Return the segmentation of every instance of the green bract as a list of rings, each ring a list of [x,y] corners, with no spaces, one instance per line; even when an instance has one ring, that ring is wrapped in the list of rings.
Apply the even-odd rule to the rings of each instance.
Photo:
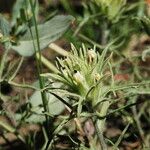
[[[106,61],[104,58],[107,50],[107,48],[103,51],[101,55],[94,50],[91,49],[87,50],[83,44],[82,48],[78,51],[72,44],[72,50],[65,59],[58,58],[58,62],[57,65],[60,72],[57,74],[50,74],[51,77],[56,80],[64,83],[68,88],[70,92],[73,92],[79,95],[83,98],[92,103],[92,105],[96,105],[99,100],[100,100],[105,88],[103,83],[104,77],[108,77],[109,76],[106,70],[108,67],[109,57]]]

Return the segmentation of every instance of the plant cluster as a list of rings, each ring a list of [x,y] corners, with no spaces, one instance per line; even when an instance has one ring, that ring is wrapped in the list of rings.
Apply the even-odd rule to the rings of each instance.
[[[145,149],[150,147],[150,136],[148,127],[150,114],[149,101],[150,81],[149,77],[150,73],[149,66],[150,60],[149,56],[150,48],[150,2],[141,0],[133,2],[125,0],[82,0],[77,2],[66,0],[61,0],[55,3],[47,0],[40,4],[37,0],[17,0],[13,6],[11,18],[7,19],[4,14],[0,14],[0,49],[2,46],[2,55],[0,50],[0,101],[2,105],[0,112],[2,119],[0,117],[0,128],[1,132],[0,141],[0,148],[4,149],[7,144],[11,149],[16,141],[27,149],[46,149],[51,150],[64,149],[95,150],[100,149],[104,150],[111,149]],[[15,80],[25,60],[29,58],[35,59],[37,80],[33,83],[19,82]],[[48,47],[52,49],[59,54],[56,60],[53,63],[43,56],[42,50]],[[32,95],[23,94],[23,96],[18,92],[15,97],[8,94],[17,87],[19,89],[32,90]],[[66,50],[65,50],[53,42],[59,39],[60,40],[63,35],[64,45],[72,45]],[[18,56],[18,60],[9,60],[9,56],[13,53]],[[112,138],[109,129],[110,127],[115,128],[116,133]],[[133,138],[135,147],[128,142],[129,138]],[[11,109],[13,103],[19,107],[14,110]],[[64,12],[68,15],[56,15]],[[12,103],[9,108],[6,103]],[[27,100],[22,102],[22,97]],[[43,71],[46,67],[46,73]],[[119,135],[116,134],[119,129]],[[123,127],[119,127],[120,123]],[[131,131],[135,134],[130,133]]]

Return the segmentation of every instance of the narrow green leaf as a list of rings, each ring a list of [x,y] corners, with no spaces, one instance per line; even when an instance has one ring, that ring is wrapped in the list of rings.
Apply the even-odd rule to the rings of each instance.
[[[149,18],[145,16],[141,18],[140,19],[141,23],[143,27],[143,28],[148,35],[150,35],[150,18]]]
[[[113,150],[117,150],[119,148],[117,148],[124,136],[126,132],[129,127],[130,123],[129,122],[122,132],[117,141],[113,147]]]

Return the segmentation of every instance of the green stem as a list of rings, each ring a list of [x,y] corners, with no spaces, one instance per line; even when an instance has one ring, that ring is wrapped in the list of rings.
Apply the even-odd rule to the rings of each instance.
[[[94,45],[99,48],[102,49],[105,47],[99,44],[87,37],[82,34],[80,34],[76,35],[80,38],[81,38],[91,44]]]
[[[68,52],[59,46],[54,43],[50,43],[52,44],[49,44],[49,48],[50,48],[59,54],[63,56],[67,56],[68,54]]]
[[[104,139],[103,134],[105,128],[105,124],[106,118],[101,119],[97,118],[95,125],[96,131],[101,145],[101,149],[103,150],[107,150],[107,146]],[[103,102],[100,106],[101,106],[99,109],[99,114],[102,115],[106,115],[109,107],[110,105],[109,101],[107,101]]]
[[[40,57],[39,53],[36,53],[36,57],[37,57],[37,59],[41,60],[41,61],[50,70],[53,71],[54,73],[58,73],[59,71],[50,61],[46,59],[45,57],[41,55]],[[41,58],[40,58],[41,57]]]
[[[10,85],[22,88],[27,88],[35,90],[39,90],[39,89],[31,85],[25,84],[24,83],[22,84],[17,83],[10,80],[8,80],[8,82]]]
[[[101,118],[103,119],[99,118],[96,117],[96,121],[92,116],[91,120],[92,118],[93,123],[95,126],[96,133],[101,147],[101,150],[107,150],[107,146],[105,142],[105,140],[103,134],[105,124],[106,118]],[[105,101],[100,109],[100,111],[99,109],[101,115],[104,114],[102,115],[106,115],[109,107],[110,106],[109,101]],[[94,108],[88,108],[90,112],[93,111],[91,112],[96,112],[92,109]]]
[[[24,58],[25,57],[21,57],[21,59],[15,71],[11,77],[9,79],[10,81],[14,79],[18,72],[23,62]]]
[[[37,44],[37,51],[35,46],[33,42],[34,48],[37,53],[38,50],[39,55],[39,59],[35,53],[35,55],[37,66],[38,75],[40,87],[40,89],[43,89],[44,87],[44,81],[42,77],[40,75],[42,72],[41,56],[40,46],[39,35],[37,25],[35,14],[34,9],[34,5],[32,1],[33,0],[29,0],[31,7],[33,15],[33,19],[35,27],[36,40]],[[45,112],[49,112],[48,107],[47,103],[48,104],[45,91],[41,91],[41,95],[44,109]],[[46,114],[45,116],[47,125],[46,129],[47,128],[48,131],[48,126],[49,118]]]
[[[18,138],[19,139],[24,143],[25,143],[25,139],[16,131],[16,129],[11,126],[7,124],[2,121],[0,121],[0,126],[9,132],[16,134],[16,135]]]
[[[129,127],[130,123],[128,123],[122,132],[117,141],[113,147],[112,150],[117,150],[118,148],[118,146],[122,140],[125,134]]]
[[[5,51],[3,56],[2,57],[0,64],[0,79],[2,79],[4,67],[7,59],[7,55],[9,51],[9,49],[8,47]]]
[[[99,122],[98,121],[100,120],[97,120],[95,124],[95,127],[98,138],[100,142],[101,148],[103,150],[107,150],[107,146],[104,139],[103,135],[103,131],[101,131],[101,129],[99,127]]]
[[[101,116],[106,116],[108,109],[110,105],[109,101],[104,101],[106,102],[103,102],[100,106],[102,105],[103,106],[99,108],[99,112],[100,116],[103,115]],[[102,131],[103,133],[105,126],[106,117],[104,118],[99,118],[97,122],[98,122],[98,126],[101,132]]]
[[[132,110],[135,122],[137,126],[138,131],[142,141],[144,144],[144,134],[143,130],[141,126],[141,121],[140,123],[139,119],[136,106],[134,105],[132,108]],[[136,101],[138,97],[139,96],[133,96],[135,97],[131,97],[134,104],[135,102],[136,104]]]
[[[87,23],[89,19],[89,17],[87,17],[83,18],[83,19],[80,23],[78,27],[75,31],[73,36],[76,36],[84,25],[86,24],[84,23]]]

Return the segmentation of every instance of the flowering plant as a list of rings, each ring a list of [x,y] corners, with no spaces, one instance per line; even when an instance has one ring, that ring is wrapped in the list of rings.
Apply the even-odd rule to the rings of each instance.
[[[79,49],[79,52],[72,44],[71,47],[71,52],[69,52],[65,59],[59,58],[57,60],[57,67],[59,71],[57,74],[47,74],[50,78],[54,80],[64,84],[64,87],[66,87],[66,90],[71,93],[70,96],[73,93],[79,96],[76,105],[77,103],[77,116],[79,116],[82,112],[82,107],[85,106],[88,108],[89,113],[94,113],[100,116],[105,116],[110,105],[110,103],[107,99],[106,96],[111,89],[112,85],[107,85],[106,82],[110,80],[111,82],[110,67],[110,62],[111,54],[106,60],[105,57],[109,46],[105,48],[101,54],[100,55],[97,51],[96,53],[96,47],[93,48],[95,49],[88,49],[83,45],[82,44],[82,48]],[[103,132],[105,119],[103,118],[98,121],[98,125],[100,130]]]

